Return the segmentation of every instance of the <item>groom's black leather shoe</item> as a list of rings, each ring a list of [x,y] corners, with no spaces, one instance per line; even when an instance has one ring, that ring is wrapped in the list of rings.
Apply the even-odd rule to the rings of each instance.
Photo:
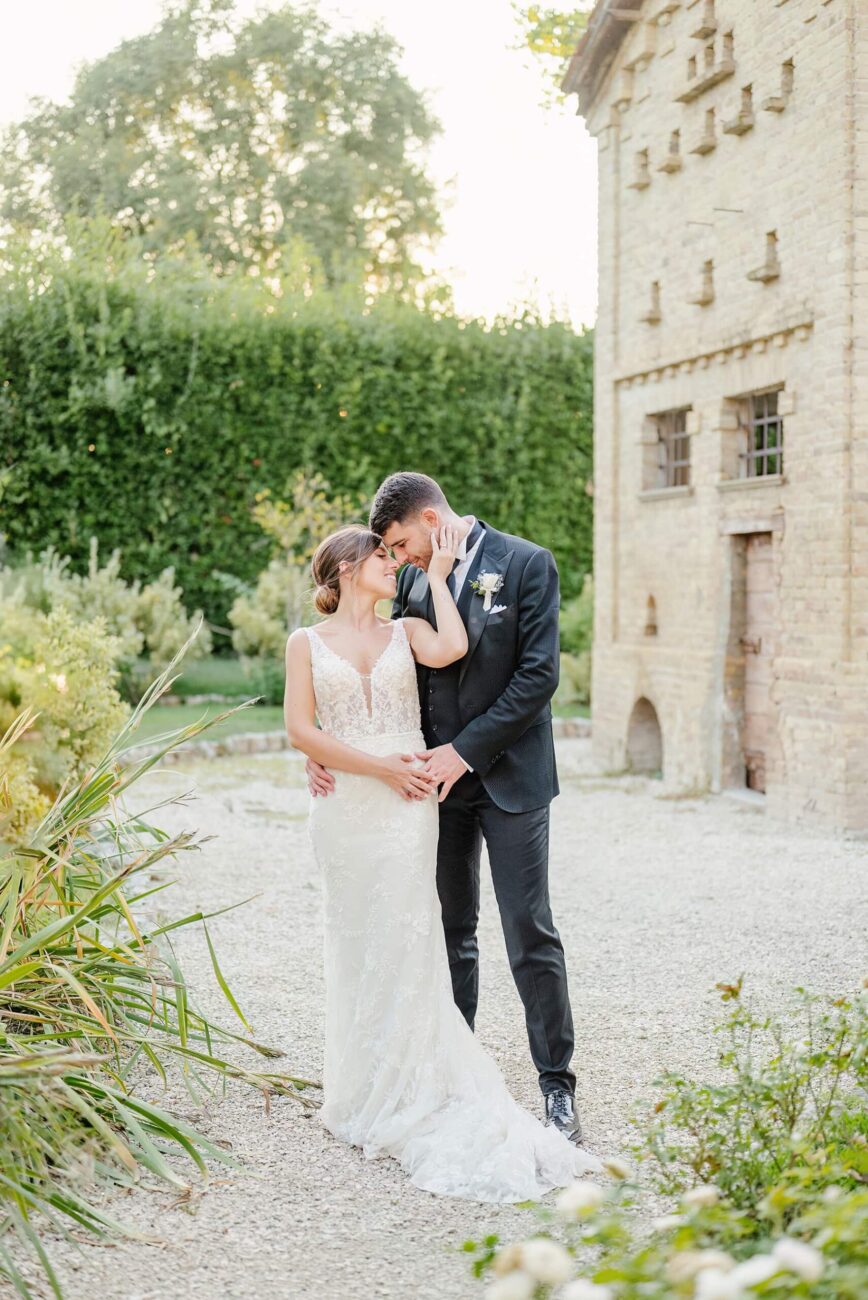
[[[582,1129],[573,1098],[568,1091],[557,1089],[545,1095],[546,1126],[554,1126],[572,1143],[578,1145],[582,1140]]]

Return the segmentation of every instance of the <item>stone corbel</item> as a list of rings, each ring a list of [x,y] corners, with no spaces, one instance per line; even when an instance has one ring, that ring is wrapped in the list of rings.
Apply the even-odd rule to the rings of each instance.
[[[715,14],[714,0],[704,0],[699,25],[690,32],[690,36],[696,39],[708,39],[716,34],[718,26]]]
[[[699,291],[687,300],[690,304],[704,307],[713,303],[715,297],[713,267],[713,263],[710,259],[703,264],[702,280]]]
[[[724,123],[722,129],[725,134],[740,135],[744,134],[751,130],[755,124],[753,107],[752,86],[747,86],[742,89],[740,106],[737,115]]]
[[[747,273],[747,279],[754,282],[769,283],[779,278],[781,270],[778,254],[778,244],[776,231],[766,233],[766,252],[764,264]]]
[[[640,315],[640,322],[650,325],[656,325],[660,323],[662,319],[662,314],[660,304],[660,283],[656,281],[651,284],[651,301],[649,307],[644,314]]]
[[[781,75],[781,85],[779,93],[768,97],[762,101],[761,107],[763,111],[778,113],[782,112],[786,109],[793,91],[794,75],[794,64],[791,59],[782,64]]]

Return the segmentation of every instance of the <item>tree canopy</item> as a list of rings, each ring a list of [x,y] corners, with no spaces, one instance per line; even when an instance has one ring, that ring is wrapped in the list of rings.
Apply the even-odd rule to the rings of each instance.
[[[590,11],[593,7],[594,0],[584,0],[584,3],[568,8],[554,8],[546,6],[516,4],[515,9],[521,35],[521,43],[543,62],[555,89],[559,89],[568,62],[575,50],[578,42],[586,27]]]
[[[57,231],[69,214],[102,214],[143,240],[146,251],[168,250],[193,241],[216,270],[280,275],[285,261],[304,250],[329,281],[361,281],[402,291],[418,279],[418,250],[441,232],[436,190],[424,169],[424,151],[439,129],[424,100],[399,70],[399,45],[383,30],[344,32],[332,30],[312,5],[293,3],[243,21],[231,0],[176,0],[153,31],[129,40],[79,72],[69,102],[35,101],[29,116],[6,131],[0,151],[0,220],[34,230]]]

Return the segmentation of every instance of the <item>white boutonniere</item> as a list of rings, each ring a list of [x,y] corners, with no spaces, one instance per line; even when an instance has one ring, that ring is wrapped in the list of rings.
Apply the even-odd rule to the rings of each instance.
[[[484,597],[483,609],[487,612],[491,609],[492,597],[503,587],[503,576],[497,573],[482,572],[470,584],[476,594]]]

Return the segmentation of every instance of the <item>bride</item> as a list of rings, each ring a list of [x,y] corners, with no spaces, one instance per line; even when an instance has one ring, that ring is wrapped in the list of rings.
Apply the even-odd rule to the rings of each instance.
[[[395,596],[397,564],[377,535],[353,525],[323,540],[312,561],[316,608],[328,618],[316,627],[295,630],[287,643],[285,718],[291,744],[336,774],[334,794],[311,802],[310,834],[323,881],[325,913],[326,1027],[323,1122],[336,1137],[361,1148],[367,1157],[393,1156],[417,1187],[439,1194],[497,1203],[534,1199],[600,1165],[552,1127],[546,1127],[513,1100],[496,1065],[479,1044],[454,1002],[435,876],[438,827],[437,794],[415,753],[424,749],[415,663],[442,668],[465,656],[468,636],[447,583],[456,557],[459,537],[451,527],[432,537],[433,555],[428,572],[437,629],[418,617],[387,621],[377,616],[376,602]]]

